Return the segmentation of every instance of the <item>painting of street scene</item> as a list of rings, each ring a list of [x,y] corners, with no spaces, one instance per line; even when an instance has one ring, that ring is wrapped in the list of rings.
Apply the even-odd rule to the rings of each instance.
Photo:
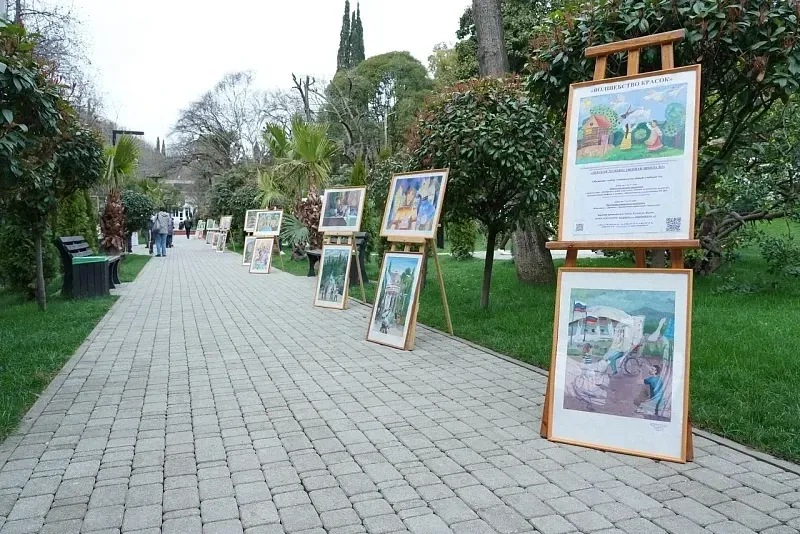
[[[422,237],[431,239],[435,236],[436,228],[442,208],[447,175],[447,171],[432,171],[411,175],[397,175],[393,177],[381,231],[381,235],[388,236]]]
[[[249,273],[265,274],[269,273],[274,242],[274,238],[257,238],[254,244],[254,248]]]
[[[217,247],[217,251],[220,252],[225,252],[226,248],[226,244],[227,240],[228,232],[220,232],[220,235],[218,239]]]
[[[582,164],[615,161],[623,161],[680,156],[684,154],[686,138],[686,120],[688,92],[688,83],[677,83],[653,89],[638,89],[606,95],[594,95],[580,99],[578,125],[571,130],[577,137],[576,164]]]
[[[219,229],[220,231],[225,232],[229,231],[231,226],[232,220],[232,216],[224,216],[220,218]]]
[[[380,280],[370,323],[367,339],[401,349],[405,347],[406,340],[409,330],[413,306],[417,298],[418,284],[423,258],[422,254],[406,253],[387,253],[384,257]]]
[[[314,304],[318,306],[339,309],[343,309],[348,288],[348,274],[352,253],[352,246],[334,245],[325,245],[323,249],[317,284]]]
[[[674,343],[675,291],[604,289],[576,289],[571,290],[570,309],[562,310],[560,320],[569,322],[563,408],[626,417],[669,422],[672,417],[672,384]]]
[[[338,189],[327,189],[323,196],[323,201],[319,231],[324,232],[359,232],[365,197],[366,187]]]
[[[260,211],[257,215],[254,235],[261,237],[272,237],[276,236],[280,233],[283,211]]]
[[[243,249],[243,265],[250,265],[252,260],[256,238],[252,236],[246,236]]]

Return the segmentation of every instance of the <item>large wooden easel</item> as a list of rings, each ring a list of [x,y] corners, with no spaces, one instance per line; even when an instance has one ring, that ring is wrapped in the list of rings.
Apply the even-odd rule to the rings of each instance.
[[[435,239],[399,237],[387,237],[390,244],[390,252],[415,252],[412,248],[417,247],[422,255],[425,262],[426,250],[427,246],[432,253],[437,272],[437,279],[440,287],[444,313],[447,327],[449,335],[453,335],[453,330],[450,312],[439,259]],[[411,315],[411,319],[412,323],[410,327],[406,344],[405,350],[412,350],[414,345],[418,309],[420,294],[418,289],[414,304],[414,308]],[[420,290],[422,285],[422,280],[420,280]]]
[[[322,266],[324,258],[324,245],[331,245],[350,246],[351,250],[351,254],[350,269],[354,268],[351,258],[355,257],[355,268],[358,272],[358,276],[361,292],[362,302],[366,302],[366,296],[360,264],[360,254],[355,242],[355,233],[351,232],[346,232],[336,233],[330,232],[323,235],[323,253],[320,259],[320,269],[317,277],[322,276]],[[349,291],[348,287],[350,274],[348,271],[345,275],[345,289],[343,297],[344,301],[343,309],[347,309],[348,305]]]
[[[547,248],[553,250],[566,250],[565,267],[576,267],[578,252],[582,250],[631,250],[634,254],[637,268],[646,268],[646,255],[648,250],[670,250],[671,269],[684,269],[684,250],[701,248],[699,240],[687,239],[688,240],[586,241],[553,241],[546,244]],[[617,53],[627,53],[627,76],[639,74],[640,53],[643,48],[660,46],[661,54],[661,70],[674,69],[674,43],[685,38],[685,30],[677,30],[668,32],[587,48],[584,55],[588,58],[596,58],[593,80],[598,81],[606,79],[608,56]],[[540,432],[542,437],[546,438],[548,434],[552,382],[555,373],[552,368],[548,375]],[[686,430],[686,461],[693,461],[693,442],[691,421]],[[694,201],[692,201],[692,216],[694,212]],[[557,342],[555,332],[553,343]],[[698,122],[694,128],[700,127]]]

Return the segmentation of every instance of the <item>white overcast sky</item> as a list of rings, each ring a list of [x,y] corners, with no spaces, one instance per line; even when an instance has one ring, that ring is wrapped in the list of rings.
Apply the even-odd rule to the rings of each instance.
[[[308,74],[329,79],[334,74],[344,0],[73,0],[78,15],[83,21],[81,29],[87,36],[90,56],[105,103],[105,116],[130,129],[143,130],[150,142],[169,133],[179,111],[214,85],[225,73],[251,69],[256,73],[258,86],[265,88],[291,88],[291,73]],[[440,42],[455,43],[459,17],[472,0],[361,0],[361,9],[367,57],[395,50],[408,50],[425,65],[434,45]]]

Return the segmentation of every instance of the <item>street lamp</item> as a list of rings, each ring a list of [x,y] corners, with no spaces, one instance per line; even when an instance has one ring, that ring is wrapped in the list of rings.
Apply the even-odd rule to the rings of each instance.
[[[117,134],[121,135],[125,134],[130,135],[143,136],[145,132],[139,131],[121,130],[113,129],[112,132],[112,146],[116,146]]]

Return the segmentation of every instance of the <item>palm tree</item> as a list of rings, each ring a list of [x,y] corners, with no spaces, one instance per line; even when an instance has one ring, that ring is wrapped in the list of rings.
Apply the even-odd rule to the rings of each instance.
[[[133,138],[122,135],[115,146],[106,149],[106,169],[104,175],[104,183],[109,189],[105,208],[101,221],[103,237],[100,248],[108,253],[118,254],[125,249],[124,212],[120,192],[126,177],[134,175],[138,166],[139,150]]]
[[[339,153],[339,146],[328,138],[328,126],[324,124],[307,123],[298,117],[292,120],[292,134],[289,153],[283,165],[287,177],[295,187],[295,192],[299,195],[306,193],[317,193],[327,183],[331,170],[331,161]]]
[[[266,170],[257,170],[256,175],[258,191],[255,200],[262,208],[267,209],[283,205],[286,199],[276,177],[276,172],[272,169]]]

